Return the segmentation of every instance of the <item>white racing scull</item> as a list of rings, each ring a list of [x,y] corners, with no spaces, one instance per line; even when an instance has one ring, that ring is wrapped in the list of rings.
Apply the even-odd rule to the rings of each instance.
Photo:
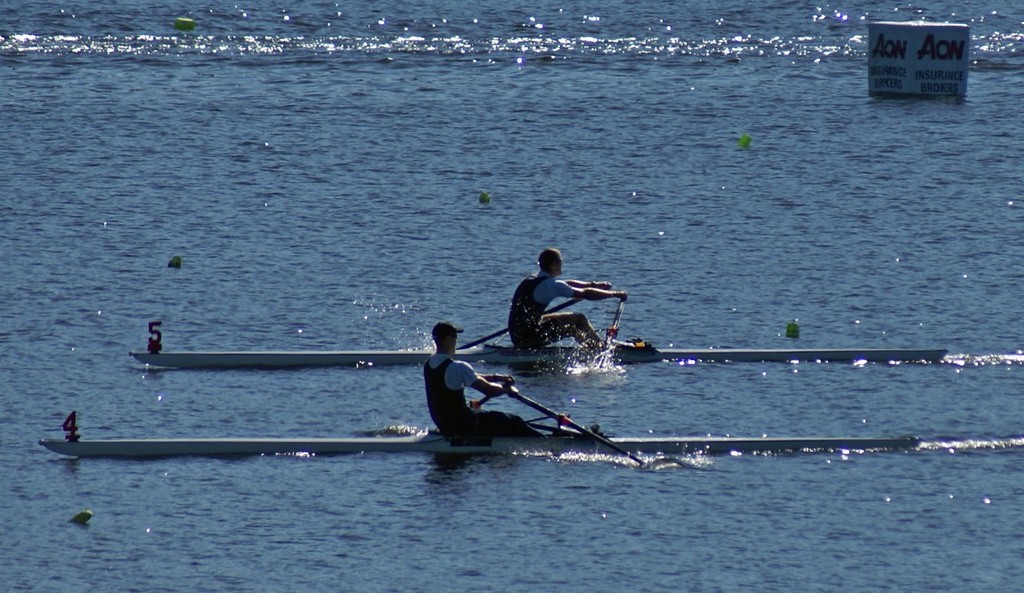
[[[149,458],[179,456],[233,456],[307,453],[312,454],[406,453],[457,454],[461,455],[490,454],[536,453],[558,455],[566,452],[616,454],[616,450],[583,435],[528,437],[447,437],[434,433],[423,433],[418,435],[356,438],[236,438],[69,440],[61,439],[42,439],[39,444],[54,452],[72,457],[108,457]],[[634,454],[665,455],[700,454],[715,455],[740,453],[769,454],[796,452],[901,450],[913,450],[921,445],[920,439],[909,436],[884,438],[845,438],[823,437],[779,438],[688,437],[609,438],[617,447]]]
[[[424,349],[409,350],[345,351],[231,351],[129,352],[133,358],[151,367],[206,369],[225,368],[274,368],[328,366],[363,367],[422,364],[434,351]],[[743,349],[725,348],[703,349],[660,349],[649,346],[618,345],[610,353],[616,362],[625,364],[668,361],[723,362],[802,362],[847,363],[864,362],[890,364],[913,362],[941,362],[947,353],[946,349],[913,348],[772,349]],[[556,346],[534,349],[521,349],[493,344],[487,344],[456,351],[453,358],[475,363],[512,365],[545,363],[584,362],[602,355],[571,346]]]
[[[413,452],[443,454],[490,454],[537,453],[557,455],[568,452],[622,454],[642,466],[646,464],[638,455],[761,453],[767,454],[806,451],[853,451],[917,449],[922,440],[911,436],[872,438],[803,437],[799,438],[671,437],[609,438],[596,427],[585,428],[567,416],[556,412],[514,390],[509,396],[538,411],[557,423],[554,427],[531,421],[533,428],[551,432],[546,436],[511,437],[495,436],[447,436],[432,432],[423,432],[415,435],[336,438],[177,438],[82,440],[77,427],[77,412],[72,411],[62,423],[65,439],[42,439],[40,444],[53,452],[75,457],[119,457],[222,456],[285,454],[332,454]]]
[[[625,364],[666,361],[723,362],[827,362],[848,363],[862,362],[895,364],[910,362],[941,362],[948,350],[931,348],[846,348],[750,349],[728,348],[684,349],[659,349],[639,338],[624,342],[615,340],[624,302],[620,301],[613,324],[607,331],[604,350],[596,351],[573,346],[554,345],[540,348],[525,349],[488,342],[508,332],[507,328],[460,346],[452,358],[473,363],[512,365],[582,363],[606,359]],[[151,321],[149,325],[149,336],[147,352],[131,351],[130,356],[150,367],[179,368],[276,368],[326,366],[364,367],[421,364],[434,353],[428,349],[309,351],[163,351],[161,321]],[[577,301],[569,301],[549,310],[554,312],[572,305]]]

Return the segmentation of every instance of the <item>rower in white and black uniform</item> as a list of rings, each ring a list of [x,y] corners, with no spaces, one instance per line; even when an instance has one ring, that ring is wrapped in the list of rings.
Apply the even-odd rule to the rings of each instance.
[[[427,402],[432,419],[441,433],[447,436],[543,436],[519,416],[499,411],[482,411],[478,408],[485,401],[493,397],[508,393],[518,393],[511,375],[479,375],[468,362],[452,360],[451,355],[455,353],[457,337],[462,330],[449,322],[440,322],[433,327],[432,334],[436,347],[436,353],[427,360],[424,366],[424,374]],[[468,402],[464,391],[467,385],[482,393],[485,397],[478,401]]]
[[[628,295],[625,291],[612,291],[610,282],[586,282],[575,280],[557,280],[562,271],[562,257],[559,249],[549,248],[542,251],[538,259],[539,272],[524,279],[517,288],[511,303],[508,323],[510,338],[517,348],[538,348],[571,336],[582,346],[592,348],[602,348],[603,342],[584,314],[576,312],[560,312],[543,314],[549,303],[558,297],[588,300],[601,300],[611,298],[626,300]]]

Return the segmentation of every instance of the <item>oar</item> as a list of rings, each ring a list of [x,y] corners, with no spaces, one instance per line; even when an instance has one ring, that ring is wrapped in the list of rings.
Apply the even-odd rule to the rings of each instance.
[[[518,400],[555,420],[560,425],[565,425],[570,427],[591,439],[610,448],[611,449],[626,456],[641,466],[645,465],[643,460],[619,446],[606,437],[596,433],[580,425],[573,421],[566,415],[557,413],[552,410],[514,390],[506,395]]]
[[[457,347],[457,350],[461,350],[473,347],[495,338],[502,336],[510,330],[506,327],[491,334],[468,343]],[[573,305],[579,301],[579,299],[572,299],[545,311],[544,314],[554,313],[560,311]]]

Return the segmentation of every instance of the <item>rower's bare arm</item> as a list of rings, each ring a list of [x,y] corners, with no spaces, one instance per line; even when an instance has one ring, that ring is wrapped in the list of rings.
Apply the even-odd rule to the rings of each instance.
[[[566,279],[568,280],[564,280],[568,285],[575,289],[582,290],[590,288],[605,290],[610,290],[612,287],[612,283],[603,281],[593,281],[591,282]]]
[[[602,300],[612,298],[617,298],[624,301],[629,297],[626,291],[614,291],[596,288],[587,288],[583,289],[577,289],[572,297],[587,300]]]
[[[503,394],[512,392],[517,389],[510,383],[490,381],[486,376],[478,375],[477,379],[471,384],[472,387],[489,398]]]

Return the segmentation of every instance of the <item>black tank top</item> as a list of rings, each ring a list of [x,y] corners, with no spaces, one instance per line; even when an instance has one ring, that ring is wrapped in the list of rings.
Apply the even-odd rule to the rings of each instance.
[[[473,411],[467,406],[464,390],[452,390],[445,383],[445,372],[454,361],[450,358],[441,363],[437,368],[431,368],[428,362],[424,364],[424,373],[427,401],[431,417],[441,433],[448,435],[458,434],[465,427],[473,422]]]
[[[533,297],[534,291],[541,282],[548,277],[537,274],[533,274],[522,281],[515,291],[510,309],[508,324],[510,337],[514,345],[518,347],[535,347],[543,344],[543,339],[539,333],[540,321],[545,310],[546,304],[539,303]]]

